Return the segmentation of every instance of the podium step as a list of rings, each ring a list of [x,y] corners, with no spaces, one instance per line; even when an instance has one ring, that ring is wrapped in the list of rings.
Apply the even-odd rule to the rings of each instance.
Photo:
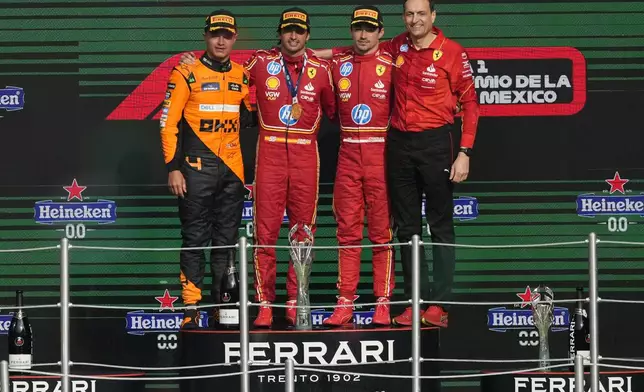
[[[251,330],[250,335],[249,359],[253,362],[249,367],[251,371],[283,367],[286,359],[291,357],[295,362],[296,392],[369,392],[410,390],[411,379],[387,377],[397,375],[411,375],[411,328],[360,328],[352,327],[339,329],[314,329],[309,331],[287,330]],[[231,365],[185,370],[181,372],[181,376],[200,376],[240,372],[240,366],[236,363],[240,358],[239,331],[182,331],[179,338],[182,366],[227,363]],[[183,380],[180,384],[180,392],[202,392],[206,390],[239,390],[240,375],[223,377]],[[285,388],[285,374],[284,369],[250,374],[250,387],[253,392],[282,392]],[[436,328],[422,328],[421,333],[421,356],[425,358],[438,358],[440,353],[440,330]],[[440,366],[438,362],[422,362],[421,367],[422,375],[440,375]],[[435,380],[423,380],[423,391],[440,391],[440,383]],[[373,374],[380,377],[365,376],[358,374],[348,374],[344,372]],[[364,362],[374,363],[365,365],[355,365]],[[304,371],[297,367],[308,367]]]

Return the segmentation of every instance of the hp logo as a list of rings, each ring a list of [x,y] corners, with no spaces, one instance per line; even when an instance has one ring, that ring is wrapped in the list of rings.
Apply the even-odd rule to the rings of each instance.
[[[353,69],[353,64],[349,62],[346,62],[342,64],[340,68],[340,75],[344,77],[348,76],[352,73]]]
[[[280,120],[284,125],[291,126],[296,124],[298,120],[291,117],[291,105],[285,105],[280,108],[279,112],[279,116]]]
[[[358,104],[352,109],[351,114],[352,119],[356,125],[366,125],[371,121],[372,117],[372,111],[368,105],[362,104]]]
[[[267,72],[271,75],[276,75],[280,73],[281,71],[281,64],[275,61],[271,61],[267,66]]]

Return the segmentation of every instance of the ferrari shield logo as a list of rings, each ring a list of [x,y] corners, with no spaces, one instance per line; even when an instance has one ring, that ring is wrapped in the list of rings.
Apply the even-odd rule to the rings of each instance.
[[[309,77],[309,78],[313,79],[316,75],[316,69],[311,67],[310,67],[308,68],[307,69],[307,73]]]
[[[437,61],[442,57],[443,53],[440,49],[435,49],[433,53],[433,60],[436,61]]]
[[[386,67],[384,65],[380,65],[380,64],[376,66],[376,72],[378,76],[382,76],[385,72],[386,71]]]

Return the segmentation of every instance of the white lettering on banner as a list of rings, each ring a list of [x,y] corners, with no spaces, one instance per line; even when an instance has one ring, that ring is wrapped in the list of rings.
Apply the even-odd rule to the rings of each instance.
[[[508,90],[503,90],[499,91],[482,91],[480,100],[481,104],[519,104],[542,103],[555,103],[557,99],[557,94],[553,91],[546,91],[540,90],[536,91],[522,90],[524,91]]]
[[[19,96],[17,95],[1,95],[0,98],[0,105],[4,105],[2,106],[9,105],[13,106],[19,104]]]
[[[588,198],[588,199],[581,199],[582,212],[606,213],[609,212],[644,213],[644,201],[637,201],[630,198],[626,198],[614,201],[609,199],[603,198],[596,200]]]
[[[567,378],[561,377],[514,377],[514,392],[570,392],[575,391],[575,381],[574,377]],[[632,376],[623,377],[615,376],[610,376],[600,379],[599,388],[601,392],[632,392]],[[584,391],[590,392],[590,383],[584,383]]]
[[[477,60],[478,67],[477,72],[479,74],[474,77],[475,83],[475,88],[480,91],[479,96],[480,104],[549,104],[556,103],[561,93],[572,89],[572,85],[567,75],[536,74],[518,74],[512,75],[500,74],[496,74],[487,67],[485,60]],[[470,63],[464,60],[463,64],[464,68]]]
[[[179,315],[175,317],[167,319],[154,317],[149,318],[145,318],[142,316],[135,316],[131,318],[131,329],[136,330],[166,330],[177,329],[180,325],[182,321],[182,316]]]
[[[515,312],[509,314],[505,312],[494,312],[492,315],[492,327],[533,327],[534,325],[533,316],[531,315]],[[555,314],[553,325],[558,326],[565,325],[565,316],[562,314]]]
[[[307,383],[307,384],[320,382],[320,380],[328,382],[360,382],[360,376],[356,375],[331,373],[327,373],[323,375],[311,374],[296,374],[294,377],[294,383]],[[270,375],[258,374],[257,376],[259,383],[285,383],[286,378],[284,374],[276,375]],[[375,391],[378,392],[385,392],[383,391]]]
[[[61,392],[61,381],[57,381],[55,385],[47,381],[42,380],[26,381],[19,380],[21,381],[11,381],[12,386],[11,391],[14,392]],[[96,380],[92,380],[88,381],[84,380],[71,380],[71,392],[96,392]],[[49,386],[54,386],[53,390]]]
[[[57,208],[47,205],[42,205],[38,206],[38,215],[40,219],[66,219],[70,220],[75,219],[81,219],[85,220],[90,219],[105,219],[107,220],[112,219],[112,210],[109,208],[91,208],[87,204],[80,207],[66,207],[59,204]]]
[[[339,341],[334,351],[330,351],[324,342],[303,342],[299,344],[294,342],[251,342],[249,349],[249,358],[253,365],[266,365],[272,362],[277,363],[283,363],[287,359],[292,359],[296,365],[300,364],[309,365],[313,364],[332,365],[349,363],[354,364],[365,362],[388,362],[394,360],[394,340],[387,340],[386,346],[381,341],[369,340],[360,342],[360,350],[356,354],[349,346],[348,341]],[[224,347],[224,363],[235,363],[240,356],[240,342],[225,342]],[[298,362],[295,357],[302,352],[302,363]]]
[[[0,322],[0,332],[8,332],[10,327],[11,321],[12,320],[5,320],[7,321]]]

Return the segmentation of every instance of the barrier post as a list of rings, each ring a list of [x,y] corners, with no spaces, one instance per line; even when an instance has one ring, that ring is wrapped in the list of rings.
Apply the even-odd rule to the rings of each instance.
[[[238,242],[239,247],[240,289],[240,317],[239,321],[240,329],[240,348],[241,376],[240,387],[242,392],[250,392],[249,379],[249,328],[248,290],[248,278],[247,237],[241,236]]]
[[[6,360],[2,360],[1,362],[0,360],[0,391],[3,392],[9,392],[10,390],[9,368],[8,363]]]
[[[67,238],[61,238],[60,270],[60,307],[61,359],[61,392],[70,392],[69,376],[70,358],[70,344],[69,340],[70,336],[70,327],[69,272],[69,242]]]
[[[591,392],[599,392],[598,339],[598,287],[597,264],[597,238],[596,233],[592,232],[589,235],[589,298],[590,302],[589,307],[590,337],[590,351],[591,363],[590,370]]]
[[[420,295],[420,236],[415,234],[412,238],[412,247],[411,251],[412,259],[412,342],[412,392],[421,392],[420,351],[421,344]]]
[[[584,360],[582,355],[577,353],[574,359],[575,381],[575,392],[584,392],[584,369],[583,364]]]
[[[295,392],[295,384],[294,380],[295,376],[294,371],[294,364],[292,359],[288,358],[285,362],[285,392]]]

